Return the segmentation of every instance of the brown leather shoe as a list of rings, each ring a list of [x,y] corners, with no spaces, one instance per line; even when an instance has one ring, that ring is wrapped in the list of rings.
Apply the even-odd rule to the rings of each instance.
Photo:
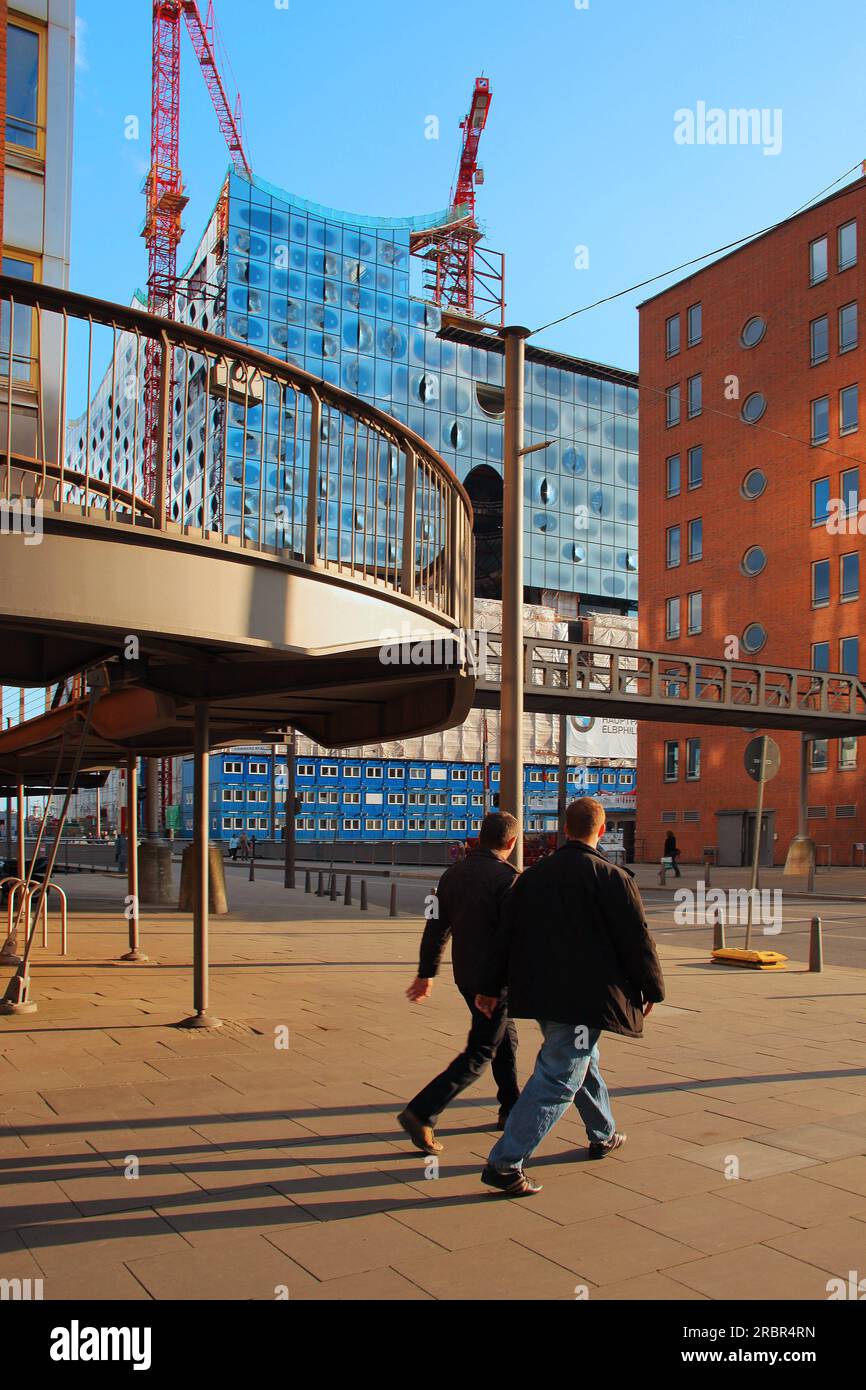
[[[421,1121],[412,1111],[406,1108],[396,1118],[416,1148],[429,1155],[434,1155],[443,1151],[443,1145],[436,1139],[432,1126]]]

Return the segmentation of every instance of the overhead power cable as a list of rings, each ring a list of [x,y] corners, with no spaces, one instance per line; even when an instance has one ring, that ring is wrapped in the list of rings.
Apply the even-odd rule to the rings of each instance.
[[[534,330],[531,336],[535,336],[567,320],[625,296],[711,258],[724,253],[775,230],[817,201],[856,171],[866,168],[866,161],[861,161],[843,173],[828,186],[814,195],[787,217],[763,229],[749,234],[700,255],[656,275],[569,312]]]

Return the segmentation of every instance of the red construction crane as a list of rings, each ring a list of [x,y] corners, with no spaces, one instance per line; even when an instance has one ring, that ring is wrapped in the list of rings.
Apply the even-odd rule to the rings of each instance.
[[[174,320],[177,307],[177,250],[182,234],[181,217],[187,202],[179,162],[180,94],[180,30],[183,16],[236,171],[252,178],[252,170],[243,145],[240,95],[232,107],[216,58],[217,37],[212,0],[203,20],[196,0],[153,0],[151,167],[145,183],[147,209],[143,232],[148,250],[148,307],[151,312]],[[156,496],[161,362],[161,349],[155,340],[147,339],[144,386],[143,469],[144,494],[158,507],[167,506],[167,497]],[[170,760],[162,760],[160,784],[161,820],[164,825],[168,806],[173,800]],[[156,772],[156,763],[151,760],[148,775]]]
[[[483,171],[478,164],[478,152],[481,134],[486,123],[491,100],[489,80],[478,76],[475,84],[469,113],[461,123],[460,129],[464,133],[457,178],[450,197],[450,209],[453,214],[461,206],[468,210],[472,224],[475,225],[475,187],[484,181]]]
[[[492,96],[488,78],[477,77],[469,111],[460,126],[463,136],[457,176],[449,198],[449,222],[443,227],[416,234],[413,238],[413,251],[422,255],[428,263],[427,286],[436,304],[466,316],[488,315],[492,309],[502,312],[502,269],[495,266],[496,254],[483,258],[483,264],[476,265],[477,246],[483,236],[475,218],[476,188],[484,182],[483,170],[478,163],[480,137],[486,123]],[[481,278],[481,310],[476,303]]]
[[[177,277],[177,250],[182,234],[181,216],[187,203],[179,163],[180,91],[180,29],[183,16],[236,171],[252,178],[252,171],[243,145],[241,102],[238,94],[233,109],[216,60],[216,33],[212,0],[208,4],[206,20],[202,20],[197,0],[153,0],[151,167],[145,182],[147,210],[142,234],[148,247],[148,306],[151,312],[173,319],[176,315]],[[143,469],[146,495],[151,495],[155,484],[158,419],[160,350],[149,338],[146,356],[144,394]],[[152,498],[157,504],[166,499]]]

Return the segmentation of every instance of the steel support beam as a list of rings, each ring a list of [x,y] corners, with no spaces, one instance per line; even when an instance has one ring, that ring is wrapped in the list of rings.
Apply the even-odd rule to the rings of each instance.
[[[516,816],[518,827],[512,862],[519,871],[523,865],[523,722],[524,699],[523,606],[523,464],[525,339],[530,335],[526,328],[511,326],[502,330],[505,346],[504,478],[503,542],[500,767],[499,809]]]

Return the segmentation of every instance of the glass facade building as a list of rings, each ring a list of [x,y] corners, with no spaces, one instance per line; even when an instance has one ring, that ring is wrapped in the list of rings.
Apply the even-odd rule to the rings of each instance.
[[[479,477],[502,489],[504,360],[501,338],[473,321],[456,322],[420,293],[421,265],[412,252],[413,236],[447,221],[447,214],[415,218],[364,217],[318,206],[267,184],[231,173],[180,286],[179,318],[281,358],[376,405],[416,430],[437,450],[471,491]],[[527,456],[525,480],[525,585],[531,590],[573,594],[632,612],[637,602],[638,395],[635,375],[534,347],[526,347],[525,444],[554,440],[549,448]],[[190,373],[183,408],[175,411],[170,479],[172,519],[182,524],[207,525],[218,505],[222,448],[207,454],[204,411],[221,412],[227,475],[225,522],[230,533],[263,540],[293,550],[294,529],[303,525],[304,474],[310,427],[300,402],[298,420],[288,419],[267,394],[259,404],[223,402],[209,392],[204,364]],[[128,487],[141,466],[135,441],[144,365],[121,333],[114,361],[90,407],[91,446],[119,487]],[[376,490],[381,507],[400,506],[399,477],[367,476],[357,458],[340,458],[340,440],[328,441],[320,507],[340,545],[353,545],[351,501],[337,483],[354,472],[358,487]],[[251,470],[262,469],[263,516],[241,515],[241,467],[249,490]],[[85,415],[69,425],[68,450],[71,464],[84,448]]]

